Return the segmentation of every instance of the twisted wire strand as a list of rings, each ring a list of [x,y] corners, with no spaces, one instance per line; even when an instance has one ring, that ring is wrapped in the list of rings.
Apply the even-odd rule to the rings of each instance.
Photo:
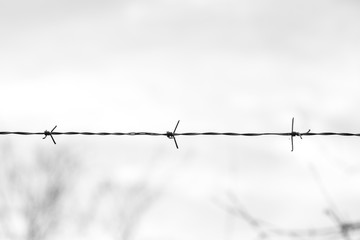
[[[306,132],[302,133],[294,132],[274,132],[252,133],[248,133],[226,132],[186,132],[182,133],[173,133],[174,136],[249,136],[247,137],[256,136],[351,136],[360,137],[360,133],[352,133],[330,132]],[[117,136],[168,136],[168,133],[144,132],[82,132],[72,131],[70,132],[51,132],[52,135],[91,135],[108,136],[112,135]],[[0,135],[44,135],[44,132],[34,132],[12,131],[0,131]]]
[[[140,135],[159,136],[167,136],[167,134],[165,133],[144,132],[78,132],[73,131],[69,132],[51,132],[51,136],[52,135],[98,135],[102,136],[115,135],[124,135],[133,136]],[[23,132],[15,131],[17,132],[6,131],[2,131],[1,133],[0,131],[0,135],[43,135],[47,133],[44,132]]]
[[[308,131],[303,133],[294,131],[294,118],[292,118],[291,132],[269,132],[249,133],[227,132],[189,132],[177,133],[176,131],[180,121],[180,119],[177,123],[174,130],[171,132],[169,131],[165,133],[149,132],[93,132],[85,131],[81,132],[77,131],[59,132],[55,132],[56,126],[50,131],[37,132],[15,131],[0,131],[0,135],[44,135],[43,140],[48,136],[50,136],[54,144],[56,144],[55,140],[53,136],[56,135],[78,135],[95,136],[93,135],[102,136],[165,136],[169,138],[169,139],[173,139],[177,149],[178,145],[176,140],[176,136],[241,136],[248,137],[271,136],[291,136],[291,152],[294,148],[293,138],[297,136],[302,139],[302,136],[329,136],[360,137],[360,133],[329,132],[312,132]]]
[[[320,135],[327,136],[331,135],[346,136],[355,136],[360,137],[360,133],[348,133],[328,132],[317,132],[319,133],[313,132],[308,132],[300,133],[296,132],[272,133],[246,133],[226,132],[206,132],[198,133],[194,132],[190,132],[188,133],[176,133],[173,135],[180,136],[191,136],[208,135],[217,136],[215,135],[234,136],[322,136]]]

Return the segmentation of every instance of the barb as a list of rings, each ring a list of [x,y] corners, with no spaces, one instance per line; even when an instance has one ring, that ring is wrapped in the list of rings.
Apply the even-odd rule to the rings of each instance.
[[[176,138],[178,136],[191,136],[189,137],[198,136],[237,136],[250,137],[273,136],[290,136],[291,144],[291,151],[294,151],[294,137],[300,137],[301,140],[303,136],[329,136],[360,137],[360,133],[351,133],[329,132],[310,132],[310,128],[307,132],[302,132],[304,133],[294,131],[294,118],[292,118],[291,132],[263,132],[257,133],[252,132],[248,133],[226,132],[191,132],[177,133],[176,131],[180,121],[180,119],[177,123],[173,132],[167,131],[166,133],[146,132],[80,132],[76,131],[68,132],[54,132],[56,125],[51,131],[37,132],[32,132],[10,131],[0,131],[0,135],[45,135],[43,139],[45,139],[49,135],[55,145],[56,143],[53,136],[56,135],[84,135],[91,136],[91,135],[108,136],[164,136],[170,139],[173,139],[175,144],[176,148],[179,148]]]
[[[54,130],[55,130],[57,126],[55,126],[50,132],[47,130],[44,131],[44,135],[46,135],[42,138],[45,139],[46,139],[47,136],[50,136],[54,144],[56,144],[56,143],[52,135]]]
[[[169,132],[169,130],[166,134],[166,135],[169,139],[173,139],[175,143],[176,148],[178,149],[178,145],[175,137],[175,133],[179,124],[180,120],[179,119],[175,127],[173,132]]]
[[[291,134],[291,148],[292,146],[291,150],[293,153],[294,147],[293,137],[297,136],[301,137],[299,138],[302,139],[302,135],[310,133],[310,129],[305,133],[295,132],[294,129],[294,116],[292,119]]]

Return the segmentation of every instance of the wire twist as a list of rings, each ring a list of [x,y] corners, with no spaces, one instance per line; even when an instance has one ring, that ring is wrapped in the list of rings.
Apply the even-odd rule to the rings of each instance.
[[[173,131],[167,131],[166,133],[144,132],[79,132],[75,131],[69,132],[55,132],[56,126],[50,131],[46,130],[43,132],[36,132],[4,131],[0,131],[0,135],[44,135],[43,139],[46,139],[49,135],[55,145],[56,142],[53,135],[81,135],[92,136],[90,135],[109,136],[111,135],[116,136],[165,136],[170,139],[173,139],[176,147],[178,149],[178,144],[176,138],[178,136],[241,136],[248,137],[271,136],[290,136],[291,146],[291,151],[294,151],[294,137],[300,137],[301,140],[303,136],[342,136],[349,137],[351,136],[360,137],[360,133],[349,133],[327,132],[310,132],[310,129],[306,132],[301,133],[301,132],[294,131],[294,118],[292,118],[291,128],[291,132],[274,132],[252,133],[223,132],[191,132],[177,133],[176,131],[180,122],[179,119]]]
[[[44,135],[46,135],[42,138],[45,139],[48,137],[46,136],[50,136],[54,144],[56,144],[55,139],[54,141],[53,135],[52,135],[54,130],[55,130],[57,126],[55,126],[50,132],[47,130],[44,131]]]
[[[310,129],[305,133],[295,132],[294,129],[294,116],[292,119],[291,133],[290,131],[291,141],[291,150],[293,153],[294,149],[294,145],[293,138],[297,136],[301,137],[299,138],[302,139],[302,135],[306,135],[306,134],[310,133]]]
[[[176,147],[178,150],[178,145],[175,137],[176,133],[175,133],[179,124],[180,120],[179,119],[175,127],[173,132],[171,132],[167,131],[166,135],[169,139],[173,139]]]

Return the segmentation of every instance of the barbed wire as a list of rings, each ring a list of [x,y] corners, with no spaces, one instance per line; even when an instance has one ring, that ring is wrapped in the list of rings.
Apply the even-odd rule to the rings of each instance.
[[[55,145],[56,142],[53,135],[85,135],[89,136],[93,135],[106,136],[165,136],[170,139],[173,139],[175,144],[176,148],[179,148],[176,140],[176,136],[241,136],[248,137],[271,136],[290,136],[291,144],[291,151],[295,150],[294,149],[294,144],[293,137],[300,137],[301,140],[303,136],[343,136],[348,137],[352,136],[356,137],[360,137],[360,133],[329,132],[310,132],[310,128],[307,132],[298,132],[294,131],[294,118],[292,118],[291,131],[289,132],[270,132],[248,133],[226,132],[189,132],[177,133],[176,131],[180,121],[180,119],[177,123],[173,131],[172,132],[168,131],[166,133],[146,132],[80,132],[76,131],[66,132],[55,132],[56,126],[50,131],[46,130],[42,132],[35,132],[13,131],[0,131],[0,135],[44,135],[43,139],[46,139],[49,135]]]

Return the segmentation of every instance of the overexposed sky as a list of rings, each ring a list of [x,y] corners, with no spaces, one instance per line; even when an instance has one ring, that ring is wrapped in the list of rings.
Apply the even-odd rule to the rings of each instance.
[[[58,125],[57,131],[147,131],[164,132],[173,130],[177,120],[181,120],[177,132],[206,131],[267,132],[290,131],[292,116],[297,131],[315,131],[360,132],[358,108],[360,71],[360,4],[356,1],[286,1],[282,0],[268,1],[177,1],[82,1],[6,1],[0,0],[0,97],[1,107],[0,128],[4,130],[42,131]],[[219,199],[226,201],[226,191],[235,193],[243,206],[260,218],[284,227],[301,228],[312,226],[333,226],[331,220],[323,214],[326,204],[309,170],[309,165],[316,166],[334,200],[350,219],[356,219],[360,210],[356,204],[360,197],[357,192],[359,140],[355,138],[329,137],[306,137],[302,140],[295,138],[295,152],[291,153],[290,140],[285,137],[238,138],[220,137],[178,137],[179,151],[167,138],[135,137],[100,137],[56,136],[58,145],[53,146],[50,140],[42,141],[40,137],[0,136],[0,142],[9,142],[20,156],[39,148],[53,151],[61,145],[75,152],[84,166],[84,177],[79,192],[84,192],[102,178],[131,182],[146,175],[147,169],[151,169],[146,181],[163,191],[162,197],[146,214],[134,239],[237,239],[241,237],[256,237],[255,233],[243,220],[229,217],[215,202]],[[100,227],[96,234],[104,234]]]

